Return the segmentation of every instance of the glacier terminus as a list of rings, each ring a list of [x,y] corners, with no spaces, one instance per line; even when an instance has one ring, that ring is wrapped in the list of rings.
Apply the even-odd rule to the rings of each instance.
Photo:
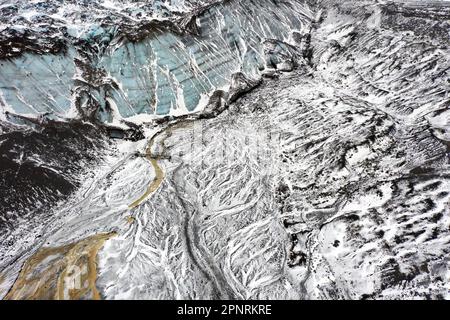
[[[9,300],[146,300],[361,300],[450,299],[450,1],[410,0],[44,0],[0,0],[0,299]]]

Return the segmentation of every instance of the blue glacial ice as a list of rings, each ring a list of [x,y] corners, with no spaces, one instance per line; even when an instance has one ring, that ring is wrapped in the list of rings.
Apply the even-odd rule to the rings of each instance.
[[[88,100],[94,99],[98,106],[96,118],[103,122],[112,121],[111,106],[117,111],[114,117],[127,118],[142,114],[156,115],[185,114],[196,110],[202,97],[219,88],[227,90],[233,73],[240,71],[252,78],[258,78],[265,66],[264,41],[270,39],[289,41],[292,31],[308,29],[312,15],[307,6],[299,2],[276,2],[266,0],[262,1],[230,1],[212,6],[192,18],[193,23],[188,30],[178,30],[168,27],[155,27],[138,39],[120,34],[117,26],[104,26],[94,23],[83,29],[77,40],[69,43],[67,52],[56,54],[40,55],[27,53],[7,61],[3,60],[0,66],[0,102],[4,111],[25,115],[48,113],[59,118],[80,116],[75,107],[81,79],[85,87],[82,107],[88,107]],[[93,70],[100,70],[106,81],[96,78],[97,84],[90,83],[89,77],[80,76],[73,59],[88,55],[82,50],[93,52],[87,60]],[[72,26],[67,30],[71,40],[76,33]]]

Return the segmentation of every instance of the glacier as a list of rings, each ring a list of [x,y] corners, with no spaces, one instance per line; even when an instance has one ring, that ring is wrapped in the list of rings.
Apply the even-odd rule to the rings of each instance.
[[[307,0],[149,1],[106,0],[84,1],[22,1],[0,0],[0,210],[0,297],[4,299],[450,299],[450,166],[450,99],[450,3],[446,1]]]

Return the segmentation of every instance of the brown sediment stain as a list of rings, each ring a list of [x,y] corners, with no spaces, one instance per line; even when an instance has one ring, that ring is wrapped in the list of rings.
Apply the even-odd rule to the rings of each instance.
[[[127,215],[126,220],[128,224],[133,224],[136,220],[133,216],[128,216]]]
[[[70,300],[89,299],[98,300],[102,298],[96,286],[97,274],[97,256],[99,251],[107,240],[116,235],[115,232],[98,234],[81,240],[77,242],[58,247],[54,247],[42,248],[38,251],[25,262],[20,273],[13,286],[5,297],[4,300]]]
[[[155,173],[155,177],[152,181],[143,195],[128,206],[131,209],[135,208],[145,201],[150,195],[158,189],[165,177],[165,174],[158,162],[162,159],[165,150],[164,143],[168,137],[170,137],[173,131],[182,127],[186,126],[187,121],[177,122],[170,125],[162,131],[155,134],[150,140],[146,149],[146,158],[151,164],[154,169]],[[155,143],[157,137],[162,134],[165,134],[165,136],[159,143],[163,149],[159,155],[152,155],[152,148]]]
[[[140,205],[143,201],[147,199],[147,197],[157,190],[161,184],[165,176],[164,172],[160,166],[159,167],[158,161],[160,157],[153,158],[150,151],[151,147],[150,145],[147,150],[147,154],[146,158],[149,160],[155,171],[155,177],[143,195],[128,206],[131,208],[134,208]]]

